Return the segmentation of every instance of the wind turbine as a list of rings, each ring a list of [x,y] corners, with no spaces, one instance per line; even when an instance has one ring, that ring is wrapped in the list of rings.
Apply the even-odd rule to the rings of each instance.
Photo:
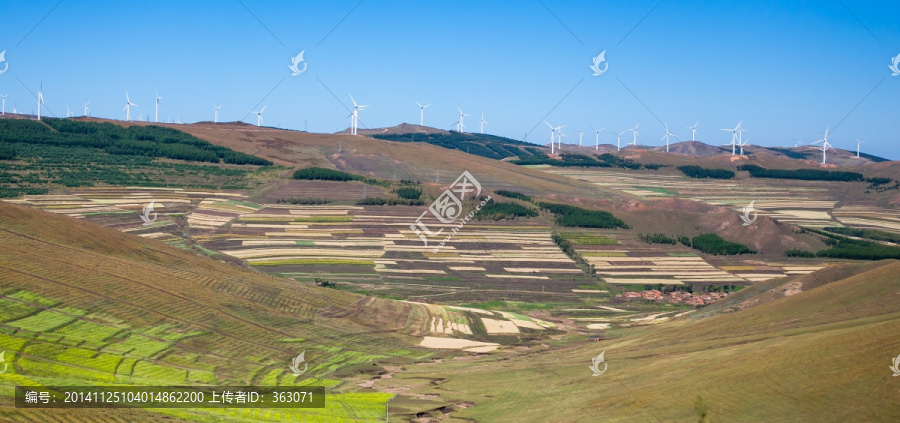
[[[692,126],[687,128],[692,130],[692,140],[694,141],[698,140],[696,138],[696,132],[697,134],[696,127],[698,126],[699,122],[699,121]]]
[[[724,131],[731,132],[732,134],[732,138],[731,142],[732,148],[732,155],[734,156],[736,153],[735,148],[737,144],[737,132],[740,128],[741,124],[740,121],[737,126],[733,129],[720,129]]]
[[[5,115],[5,102],[8,95],[8,94],[4,95],[0,95],[1,98],[2,96],[2,109],[0,109],[0,115]]]
[[[71,117],[71,112],[68,105],[67,106],[67,111],[66,116],[67,118]]]
[[[829,128],[827,128],[824,135],[824,139],[819,140],[812,143],[815,144],[822,143],[822,147],[823,157],[822,164],[826,164],[826,152],[829,148],[834,151],[835,151],[831,144],[827,140]]]
[[[483,128],[485,124],[489,124],[484,120],[484,115],[482,112],[481,120],[479,121],[480,125],[480,133],[482,134],[484,133]]]
[[[598,150],[599,150],[599,133],[607,128],[604,127],[599,130],[595,130],[596,137],[595,142],[595,151]]]
[[[555,134],[556,128],[554,127],[545,120],[544,123],[548,125],[548,126],[551,130],[550,138],[551,144],[550,142],[551,150],[551,155],[555,154]]]
[[[214,119],[214,123],[217,123],[218,121],[218,115],[219,109],[223,106],[216,106],[214,102],[213,105],[215,110]]]
[[[41,85],[37,94],[38,98],[38,108],[37,119],[40,120],[41,118],[41,108],[44,101],[42,93],[42,82]]]
[[[162,97],[159,96],[157,90],[155,90],[156,95],[155,98],[155,122],[158,123],[158,111],[159,99],[160,101]]]
[[[85,117],[89,116],[89,107],[90,99],[89,101],[83,104],[84,111],[84,115]]]
[[[857,142],[857,153],[856,157],[859,158],[860,156],[860,144],[865,142],[866,141],[862,141],[857,138],[856,140]]]
[[[794,140],[794,146],[795,148],[800,147],[798,146],[802,144],[802,143],[797,141],[792,135],[792,139]]]
[[[430,106],[432,104],[424,105],[424,106],[418,102],[416,100],[416,104],[420,107],[420,126],[424,126],[424,109]]]
[[[628,129],[626,129],[619,133],[617,133],[617,151],[620,151],[621,149],[620,138],[624,133],[628,131]]]
[[[742,121],[739,123],[737,128],[738,144],[740,147],[740,155],[743,156],[743,147],[745,144],[742,140],[742,132],[745,131],[741,126]]]
[[[138,107],[138,105],[131,103],[127,91],[126,92],[126,104],[123,109],[123,111],[126,111],[126,121],[130,121],[130,106],[133,106]]]
[[[743,148],[744,146],[749,144],[749,139],[748,141],[744,141],[740,139],[739,138],[739,142],[738,146],[740,147],[740,155],[743,156],[744,154],[744,150]]]
[[[579,130],[580,131],[576,131],[579,135],[579,146],[582,146],[583,135],[583,131]]]
[[[664,124],[666,132],[666,134],[659,140],[665,139],[666,141],[666,151],[668,154],[669,150],[669,137],[672,136],[680,140],[676,135],[670,132],[667,126],[667,124]]]
[[[348,94],[350,97],[354,107],[351,113],[351,135],[357,135],[358,123],[359,120],[358,115],[359,111],[363,110],[370,105],[358,105],[353,98],[352,95]]]
[[[257,115],[257,126],[259,127],[263,123],[262,114],[265,109],[268,106],[264,106],[260,111],[250,111],[250,113],[256,113]]]
[[[629,130],[633,132],[633,141],[632,145],[636,146],[637,144],[637,137],[639,133],[638,133],[637,129],[639,125],[639,123],[637,123],[635,127]]]
[[[459,119],[457,123],[457,131],[462,133],[462,129],[466,127],[465,126],[463,122],[465,116],[472,116],[469,114],[464,114],[458,106],[459,114]]]

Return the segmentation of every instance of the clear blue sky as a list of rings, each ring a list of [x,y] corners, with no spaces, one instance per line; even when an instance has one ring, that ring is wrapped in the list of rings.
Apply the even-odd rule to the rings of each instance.
[[[584,130],[586,142],[594,142],[591,127],[607,127],[600,142],[615,143],[614,133],[640,123],[641,143],[659,146],[664,122],[683,139],[690,139],[687,127],[700,120],[698,139],[713,144],[726,144],[731,135],[720,130],[743,120],[749,142],[764,145],[793,145],[792,137],[805,142],[817,140],[828,125],[833,128],[832,142],[839,148],[855,149],[855,137],[868,141],[864,151],[900,160],[897,145],[900,128],[900,76],[892,77],[888,66],[900,50],[900,3],[836,1],[705,1],[561,2],[548,0],[493,3],[473,1],[441,2],[330,1],[328,5],[252,0],[183,2],[179,1],[133,2],[55,0],[0,3],[0,51],[5,50],[9,70],[0,76],[0,94],[9,93],[7,108],[31,113],[36,107],[33,93],[43,81],[46,104],[54,116],[65,116],[67,106],[78,115],[89,98],[93,116],[124,119],[125,90],[139,106],[132,115],[152,116],[154,88],[161,94],[160,121],[180,119],[184,123],[213,119],[212,103],[223,104],[219,120],[256,122],[247,112],[266,104],[265,124],[290,128],[330,133],[348,127],[348,93],[371,107],[361,113],[361,127],[393,126],[401,122],[419,123],[417,101],[434,104],[425,111],[425,125],[449,129],[457,119],[457,106],[473,116],[465,119],[469,131],[478,131],[477,121],[483,111],[488,132],[519,139],[529,130],[528,141],[546,144],[550,133],[540,120],[566,126],[567,142],[577,142],[576,130]],[[591,58],[605,49],[610,70],[597,78],[590,75]],[[306,73],[290,77],[290,58],[305,49]]]

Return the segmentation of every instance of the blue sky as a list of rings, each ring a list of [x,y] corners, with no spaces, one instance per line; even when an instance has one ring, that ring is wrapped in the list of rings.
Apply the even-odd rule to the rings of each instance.
[[[855,149],[855,138],[866,140],[864,151],[898,160],[900,76],[892,77],[888,66],[900,50],[900,2],[760,1],[714,1],[555,2],[550,0],[495,3],[470,1],[440,2],[330,1],[327,5],[261,1],[133,2],[55,0],[0,3],[0,51],[5,50],[9,69],[0,76],[0,94],[9,93],[7,108],[31,113],[36,107],[33,93],[43,81],[46,106],[55,116],[65,116],[67,106],[78,116],[89,99],[93,116],[124,119],[125,90],[139,106],[132,114],[152,117],[154,89],[160,90],[160,120],[188,122],[213,119],[212,103],[223,104],[219,120],[256,122],[247,112],[266,105],[265,124],[314,132],[332,132],[348,127],[348,93],[371,108],[361,112],[361,127],[393,126],[401,122],[419,123],[417,101],[434,104],[425,112],[425,124],[449,130],[457,120],[457,107],[473,115],[464,121],[471,132],[484,112],[487,132],[533,142],[546,144],[550,133],[541,120],[566,126],[567,142],[577,142],[576,130],[585,130],[585,142],[593,143],[593,128],[606,127],[600,142],[615,143],[615,133],[640,123],[641,143],[660,146],[664,122],[682,139],[690,139],[688,127],[698,120],[699,139],[714,145],[728,143],[731,134],[719,130],[743,121],[746,139],[757,145],[786,145],[817,140],[828,126],[833,128],[831,143],[840,148]],[[591,76],[591,59],[605,49],[609,70],[599,77]],[[306,73],[290,77],[290,58],[305,49]]]

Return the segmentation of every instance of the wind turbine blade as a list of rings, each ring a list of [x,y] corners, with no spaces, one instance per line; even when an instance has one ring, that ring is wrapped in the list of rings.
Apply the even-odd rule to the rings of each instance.
[[[424,106],[422,106],[418,101],[414,102],[421,108],[424,108]]]

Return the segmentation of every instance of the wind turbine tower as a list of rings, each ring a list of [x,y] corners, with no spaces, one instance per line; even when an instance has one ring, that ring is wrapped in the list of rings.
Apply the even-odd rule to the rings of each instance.
[[[44,101],[42,93],[42,82],[41,85],[37,94],[38,98],[38,108],[37,119],[40,120],[41,118],[41,108]]]
[[[485,124],[489,124],[484,120],[484,115],[482,112],[481,120],[479,121],[480,125],[480,133],[483,134],[484,134],[483,128]]]
[[[161,99],[162,98],[158,95],[158,91],[154,91],[156,92],[155,101],[155,122],[158,123],[158,108],[159,102]]]
[[[550,138],[551,144],[550,142],[551,150],[551,155],[555,154],[555,127],[554,127],[546,121],[543,122],[548,125],[548,126],[551,130]]]
[[[857,138],[856,140],[857,142],[857,153],[856,157],[859,158],[860,156],[860,144],[865,142],[866,141],[862,141]]]
[[[675,134],[671,133],[667,126],[667,124],[664,124],[666,132],[666,133],[661,139],[662,141],[663,137],[666,141],[666,151],[668,154],[669,150],[669,140],[670,136],[675,137],[675,138],[681,140]]]
[[[579,146],[582,146],[583,135],[583,131],[579,130],[580,131],[576,131],[579,135]]]
[[[604,127],[599,130],[595,130],[595,136],[596,134],[595,143],[595,151],[599,150],[599,133],[607,128]]]
[[[218,118],[219,110],[222,106],[221,105],[217,106],[213,103],[214,109],[214,123],[218,123]]]
[[[359,120],[359,111],[363,110],[370,105],[358,105],[355,101],[352,96],[348,94],[350,97],[353,104],[353,110],[351,113],[351,135],[357,135],[358,124]]]
[[[617,133],[617,151],[620,151],[621,149],[620,138],[624,133],[628,131],[628,129],[626,129],[619,133]]]
[[[697,140],[696,135],[697,134],[696,127],[698,126],[699,122],[699,121],[692,126],[687,128],[692,130],[692,140],[695,141]]]
[[[472,116],[469,114],[464,114],[458,106],[459,114],[459,119],[457,123],[457,131],[461,133],[465,126],[463,122],[465,116]]]
[[[632,145],[636,146],[637,144],[637,138],[639,133],[638,133],[637,129],[639,125],[639,123],[637,123],[635,127],[629,130],[633,132],[633,141]]]
[[[430,106],[432,104],[424,105],[424,106],[418,102],[416,100],[416,104],[420,107],[420,126],[424,126],[424,109]]]
[[[824,135],[824,138],[820,140],[814,142],[814,144],[821,143],[822,143],[822,149],[823,155],[822,164],[826,164],[826,151],[829,149],[834,150],[833,146],[827,141],[828,133],[829,129],[827,128]]]
[[[126,92],[126,104],[123,109],[123,111],[126,111],[126,121],[130,121],[130,106],[134,106],[138,107],[138,105],[131,103],[127,91]]]
[[[8,94],[4,95],[0,95],[1,98],[2,96],[2,109],[0,109],[0,115],[5,115],[5,102],[8,95]]]
[[[89,105],[90,101],[87,102],[83,104],[84,112],[83,112],[85,117],[89,116]]]

